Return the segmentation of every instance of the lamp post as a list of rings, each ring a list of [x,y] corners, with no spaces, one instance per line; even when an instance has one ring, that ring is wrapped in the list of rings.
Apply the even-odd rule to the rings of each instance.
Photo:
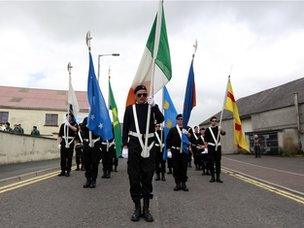
[[[100,74],[100,58],[104,56],[120,56],[120,54],[118,53],[113,53],[111,54],[99,54],[98,57],[98,80],[99,82]]]

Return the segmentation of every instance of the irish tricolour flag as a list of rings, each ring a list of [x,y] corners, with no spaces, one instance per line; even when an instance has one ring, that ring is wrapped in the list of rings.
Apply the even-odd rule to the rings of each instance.
[[[135,103],[134,89],[139,85],[145,85],[148,90],[149,95],[153,95],[159,91],[171,78],[172,73],[171,66],[170,53],[168,40],[166,27],[165,18],[162,1],[159,2],[159,8],[152,26],[146,46],[139,66],[128,95],[126,106],[131,105]]]

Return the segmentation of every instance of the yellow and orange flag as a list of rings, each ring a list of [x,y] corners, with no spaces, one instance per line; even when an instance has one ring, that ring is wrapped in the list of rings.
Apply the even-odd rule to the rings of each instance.
[[[242,129],[242,124],[239,115],[239,113],[235,98],[234,98],[232,86],[230,81],[230,77],[229,76],[227,87],[227,91],[225,105],[225,109],[231,112],[232,112],[232,114],[234,122],[234,142],[236,146],[240,149],[243,149],[249,152],[249,146],[246,140],[244,133]]]

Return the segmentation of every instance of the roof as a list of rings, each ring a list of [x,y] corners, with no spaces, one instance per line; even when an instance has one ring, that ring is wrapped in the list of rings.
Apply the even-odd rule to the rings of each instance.
[[[62,90],[37,89],[32,88],[12,87],[0,86],[0,108],[20,109],[41,110],[50,110],[63,111],[67,110],[67,101],[68,91]],[[80,112],[88,112],[89,106],[87,100],[86,91],[75,91],[76,95],[80,108]]]
[[[239,111],[240,117],[243,119],[249,117],[250,115],[268,111],[273,110],[279,109],[295,105],[294,104],[294,93],[297,92],[298,94],[298,103],[300,104],[304,103],[304,77],[299,79],[295,80],[282,85],[265,90],[237,100],[237,104]],[[223,114],[223,120],[229,119],[233,118],[232,117],[231,113],[225,110]],[[199,124],[202,125],[209,123],[209,119]],[[221,111],[214,115],[220,117]]]

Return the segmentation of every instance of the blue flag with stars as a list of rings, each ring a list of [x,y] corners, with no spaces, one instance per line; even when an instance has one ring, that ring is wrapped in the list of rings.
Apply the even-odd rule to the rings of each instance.
[[[166,86],[164,86],[163,89],[163,104],[165,124],[164,129],[164,140],[166,143],[166,138],[170,129],[171,128],[175,126],[176,126],[176,120],[177,112],[169,94],[168,89],[167,91]],[[167,158],[167,150],[165,146],[165,151],[163,154],[163,159],[166,160]]]
[[[88,85],[87,92],[88,100],[90,107],[90,114],[89,112],[87,127],[96,135],[100,136],[104,140],[109,140],[113,139],[112,123],[110,118],[108,109],[101,91],[95,74],[93,62],[92,57],[90,52],[89,54],[89,64]]]

